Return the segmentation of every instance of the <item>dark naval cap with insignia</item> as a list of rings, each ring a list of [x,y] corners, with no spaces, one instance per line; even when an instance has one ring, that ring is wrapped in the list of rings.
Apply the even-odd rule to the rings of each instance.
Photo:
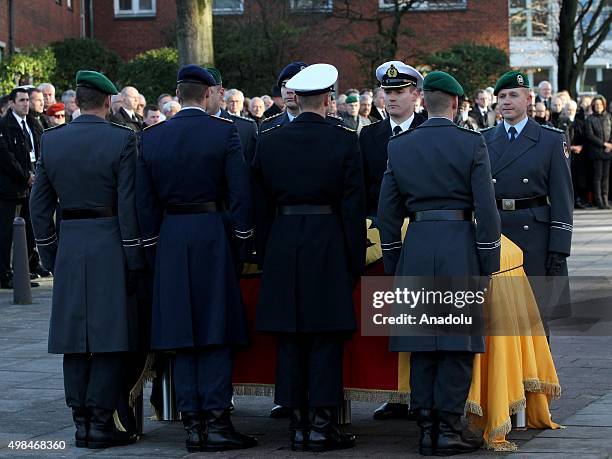
[[[180,68],[178,72],[177,79],[177,83],[195,83],[202,84],[208,86],[216,86],[217,84],[213,76],[205,69],[197,65],[193,64],[189,64]]]
[[[211,67],[206,67],[205,69],[209,72],[215,81],[215,85],[222,85],[222,77],[220,72],[217,68]]]
[[[457,80],[451,75],[442,71],[431,71],[424,79],[423,86],[423,90],[428,92],[439,91],[452,95],[460,97],[464,95],[464,90]]]
[[[112,95],[119,94],[114,84],[104,75],[96,71],[84,70],[79,70],[76,75],[76,83],[77,87],[85,87],[96,90],[105,94]]]
[[[283,81],[290,79],[297,74],[309,65],[305,63],[300,61],[296,61],[298,62],[293,62],[284,67],[279,74],[277,81],[277,86],[280,88],[282,85]]]
[[[311,65],[306,67],[294,76],[286,83],[286,87],[294,91],[299,96],[312,96],[326,93],[334,91],[334,86],[338,77],[338,71],[335,66],[328,64],[320,63]]]
[[[496,95],[502,90],[507,89],[520,88],[524,88],[529,89],[530,87],[529,80],[526,74],[518,71],[509,71],[502,75],[497,82],[494,91],[494,95]]]
[[[400,61],[389,61],[380,65],[376,70],[376,77],[383,89],[401,88],[409,86],[421,87],[423,80],[423,76],[415,68]]]

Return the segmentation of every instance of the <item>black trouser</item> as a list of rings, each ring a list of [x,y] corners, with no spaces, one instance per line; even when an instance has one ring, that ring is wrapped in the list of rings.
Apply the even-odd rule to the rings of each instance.
[[[16,217],[22,217],[25,221],[27,246],[28,252],[30,271],[36,268],[39,263],[39,257],[36,248],[32,227],[28,202],[27,198],[16,200],[0,201],[0,277],[6,275],[11,272],[11,255],[13,231],[13,222]]]
[[[280,334],[277,339],[277,355],[275,403],[289,408],[306,407],[337,407],[343,402],[343,386],[342,384],[344,337],[334,333],[299,333],[291,334]]]
[[[177,350],[174,360],[174,378],[177,407],[178,411],[187,412],[197,412],[203,410],[222,410],[230,407],[233,390],[232,385],[232,354],[229,346],[211,346],[210,347],[192,348]]]
[[[429,352],[411,352],[410,382],[411,388],[411,410],[430,409],[452,413],[461,416],[464,412],[465,405],[472,381],[472,373],[474,353],[459,351],[433,351]]]
[[[597,160],[593,160],[593,189],[596,202],[597,205],[603,205],[607,204],[609,182],[610,160]]]
[[[63,362],[65,395],[67,405],[74,408],[95,407],[110,410],[116,410],[122,379],[122,365],[124,358],[124,353],[98,353],[88,354],[80,353],[78,354],[65,354]]]

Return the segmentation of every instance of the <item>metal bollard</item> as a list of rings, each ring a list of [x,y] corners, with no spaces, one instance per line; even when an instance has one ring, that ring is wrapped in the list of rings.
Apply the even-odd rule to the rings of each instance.
[[[20,217],[15,217],[13,224],[13,277],[14,291],[13,304],[22,304],[20,305],[32,304],[32,298],[30,277],[26,236],[25,220]]]
[[[352,411],[351,400],[343,400],[338,410],[338,425],[344,425],[351,424],[352,420]]]
[[[511,419],[512,425],[514,429],[526,429],[526,409],[524,408],[519,408],[515,414],[511,415]]]
[[[163,401],[162,410],[162,421],[174,421],[179,420],[179,415],[176,406],[176,399],[173,381],[172,360],[172,356],[166,355],[164,357],[164,369],[161,377],[162,379],[162,397]]]

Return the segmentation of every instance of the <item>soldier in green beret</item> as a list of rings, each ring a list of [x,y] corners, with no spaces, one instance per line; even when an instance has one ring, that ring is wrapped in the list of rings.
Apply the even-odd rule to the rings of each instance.
[[[568,145],[563,131],[539,123],[527,117],[527,108],[533,103],[528,76],[520,71],[511,71],[502,75],[497,82],[494,93],[497,97],[503,120],[499,125],[481,131],[487,143],[491,165],[493,183],[502,224],[502,232],[521,248],[524,258],[524,268],[530,279],[544,321],[550,318],[566,315],[568,311],[558,310],[559,298],[552,297],[566,290],[567,270],[566,258],[570,253],[573,224],[573,192],[570,168],[570,154]],[[544,282],[545,276],[553,276]],[[555,282],[554,288],[549,282]]]
[[[110,98],[118,92],[112,82],[102,74],[94,71],[78,71],[76,78],[76,100],[82,114],[71,122],[45,131],[42,137],[40,156],[30,202],[34,235],[44,266],[55,273],[48,345],[50,353],[63,354],[64,383],[66,402],[71,409],[76,430],[75,437],[76,447],[105,448],[135,442],[136,436],[115,429],[113,414],[118,407],[124,380],[124,367],[128,353],[137,349],[136,283],[144,263],[134,195],[137,143],[136,134],[131,129],[105,121],[110,108]],[[61,223],[54,218],[58,202],[61,209]]]
[[[360,105],[358,96],[351,94],[346,99],[345,103],[346,111],[341,114],[342,121],[346,127],[356,131],[359,133],[362,127],[362,123],[359,116],[359,111]]]

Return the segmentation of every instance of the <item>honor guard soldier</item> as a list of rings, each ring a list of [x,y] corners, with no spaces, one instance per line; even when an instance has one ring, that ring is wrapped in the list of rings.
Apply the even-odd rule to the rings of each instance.
[[[400,61],[391,61],[381,64],[376,70],[376,77],[384,94],[386,110],[389,116],[383,120],[364,127],[360,134],[360,143],[364,164],[364,171],[366,191],[367,215],[371,218],[376,216],[381,183],[387,162],[387,146],[390,137],[418,126],[425,121],[427,117],[414,111],[416,102],[420,97],[423,79],[422,75],[414,68]],[[377,410],[374,418],[383,419],[395,417],[381,407],[382,411]],[[396,404],[402,415],[408,414],[405,405]]]
[[[340,432],[336,419],[338,406],[343,402],[342,370],[344,340],[350,336],[356,327],[352,298],[353,288],[363,269],[365,256],[364,197],[362,167],[357,136],[351,130],[329,123],[325,118],[330,93],[338,75],[335,67],[327,64],[315,64],[304,69],[287,82],[286,88],[294,92],[301,113],[290,124],[260,132],[253,169],[258,191],[258,255],[263,261],[262,283],[257,312],[257,329],[277,334],[277,361],[275,403],[291,409],[290,430],[291,447],[295,450],[321,451],[352,447],[355,441],[354,436]]]
[[[122,363],[128,351],[137,350],[135,288],[136,272],[144,267],[135,203],[134,189],[137,154],[137,135],[130,129],[104,121],[110,107],[110,96],[117,93],[116,88],[103,74],[91,71],[78,71],[76,78],[76,100],[83,114],[70,123],[46,130],[42,137],[41,152],[30,204],[35,237],[44,265],[55,274],[49,337],[49,352],[64,354],[64,381],[67,405],[72,408],[75,427],[76,447],[103,448],[131,443],[137,438],[114,428],[113,416],[123,384]],[[61,232],[56,226],[54,218],[59,199],[61,211]]]
[[[303,69],[307,67],[306,63],[299,61],[289,64],[281,70],[277,80],[277,85],[280,89],[283,102],[285,105],[285,110],[273,116],[266,119],[261,123],[259,132],[262,132],[274,127],[288,124],[294,120],[299,114],[299,108],[296,104],[293,91],[285,86],[286,82]]]
[[[254,120],[240,116],[230,114],[227,110],[221,109],[221,103],[224,97],[225,89],[223,86],[221,74],[219,70],[212,67],[205,68],[213,77],[216,84],[212,89],[211,97],[207,108],[207,112],[212,115],[232,120],[237,128],[241,143],[243,155],[248,165],[252,163],[257,137],[257,124]]]
[[[534,282],[534,276],[567,276],[566,258],[570,253],[573,224],[573,190],[570,169],[570,153],[563,131],[538,124],[527,116],[527,108],[532,102],[529,93],[529,82],[527,75],[512,70],[501,76],[496,85],[494,92],[498,99],[504,121],[495,127],[482,131],[488,147],[493,182],[504,234],[523,250],[525,272],[530,278],[544,320],[557,313],[546,309],[554,305],[550,298],[551,290],[541,279]]]
[[[453,121],[458,105],[458,96],[463,96],[463,89],[455,79],[447,73],[436,71],[426,75],[423,84],[425,103],[430,118],[418,127],[391,138],[388,148],[388,167],[383,179],[378,210],[385,271],[396,276],[414,276],[431,278],[450,277],[466,279],[475,276],[488,276],[499,269],[500,245],[500,222],[496,207],[486,145],[481,134],[456,126]],[[472,379],[473,354],[485,351],[484,337],[478,336],[445,336],[435,333],[428,336],[391,336],[390,350],[411,352],[411,409],[416,411],[421,433],[419,446],[421,455],[449,455],[474,451],[482,445],[482,439],[471,437],[462,430],[461,420]],[[406,216],[411,220],[403,244],[401,240],[401,228]]]
[[[248,167],[243,158],[237,129],[232,121],[205,113],[215,82],[209,71],[195,65],[187,65],[178,70],[177,93],[183,107],[172,119],[152,126],[143,131],[137,174],[137,203],[147,261],[155,268],[151,344],[154,350],[175,351],[174,374],[177,403],[187,435],[186,446],[188,451],[216,451],[247,448],[257,445],[256,439],[236,432],[229,417],[232,392],[232,347],[246,344],[245,311],[241,300],[238,276],[245,247],[252,235],[250,185]],[[225,212],[224,205],[227,201],[230,206]]]

